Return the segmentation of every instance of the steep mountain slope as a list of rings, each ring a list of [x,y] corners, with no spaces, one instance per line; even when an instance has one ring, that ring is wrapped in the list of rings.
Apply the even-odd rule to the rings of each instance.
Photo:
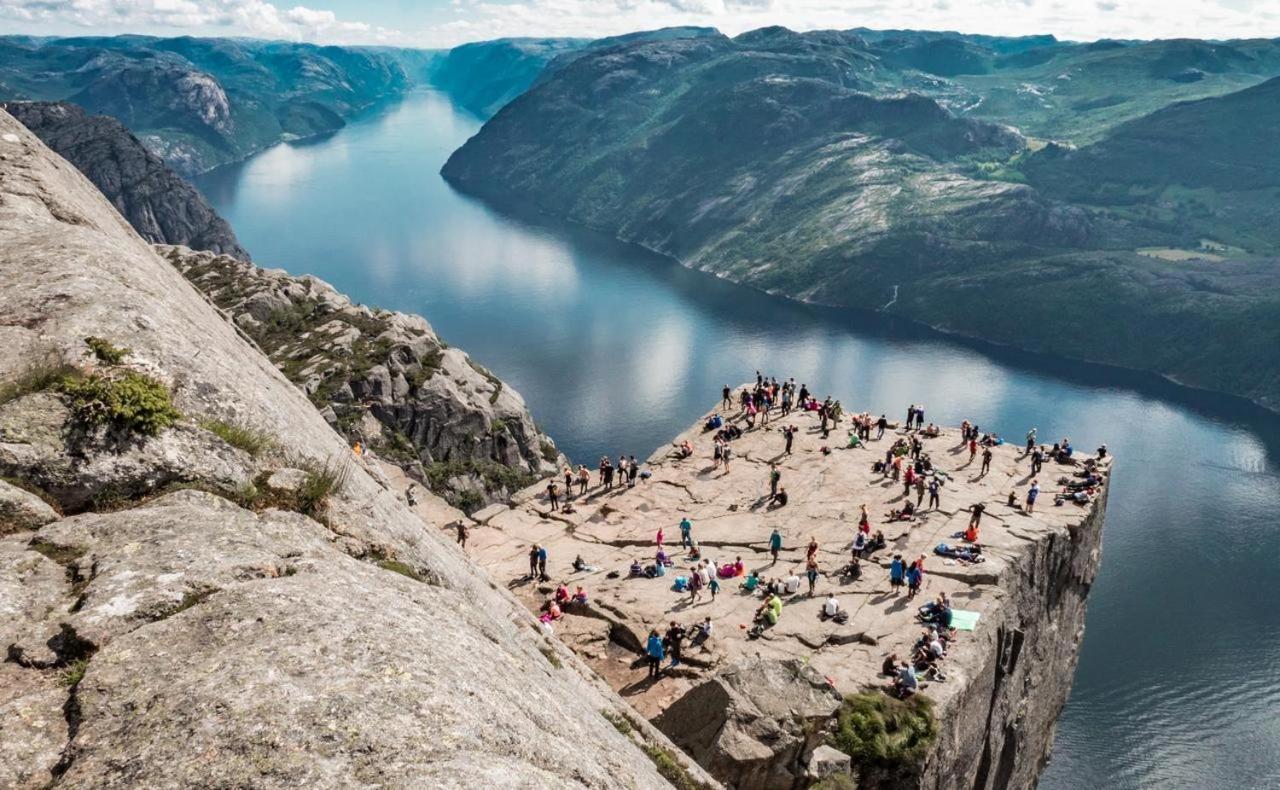
[[[382,50],[244,40],[123,36],[109,38],[27,39],[19,37],[0,38],[0,82],[9,87],[2,99],[68,100],[93,113],[108,114],[120,120],[178,172],[189,176],[244,157],[282,140],[310,136],[340,128],[355,113],[379,101],[402,94],[414,82],[406,70],[407,61]]]
[[[239,244],[229,224],[219,216],[196,189],[169,169],[160,159],[145,148],[118,120],[105,116],[89,116],[79,107],[66,103],[36,102],[5,102],[0,106],[38,136],[49,147],[84,173],[144,239],[153,242],[182,245],[248,260],[250,256]]]
[[[773,28],[738,36],[650,43],[585,54],[505,107],[449,159],[442,172],[456,186],[500,204],[530,206],[672,255],[687,265],[781,294],[828,304],[893,311],[950,331],[1037,350],[1156,371],[1195,386],[1241,394],[1275,408],[1280,405],[1280,388],[1260,344],[1241,348],[1234,338],[1280,335],[1280,271],[1271,259],[1222,261],[1208,268],[1199,249],[1164,251],[1203,229],[1172,216],[1162,197],[1125,212],[1083,201],[1069,188],[1036,189],[1018,169],[1040,161],[1015,131],[952,112],[927,95],[887,91],[897,72],[859,35],[835,32],[804,34]],[[1236,108],[1241,117],[1220,128],[1225,145],[1236,131],[1270,116]],[[1264,216],[1263,191],[1256,190],[1242,215]],[[1256,232],[1248,245],[1255,253],[1276,254]],[[1266,155],[1246,146],[1236,160]],[[1265,103],[1270,88],[1259,85],[1257,98]]]
[[[464,44],[449,50],[433,69],[431,80],[434,85],[448,94],[455,104],[482,118],[488,118],[509,101],[524,92],[535,80],[549,61],[559,54],[581,48],[588,43],[588,39],[566,38],[531,39],[502,39]]]
[[[0,490],[6,501],[22,501],[29,517],[0,531],[0,635],[8,658],[0,667],[0,784],[7,786],[353,786],[614,786],[623,775],[640,787],[665,787],[668,777],[706,779],[696,768],[684,768],[661,736],[638,720],[624,730],[610,723],[634,714],[564,648],[547,639],[509,594],[480,575],[437,527],[426,525],[372,476],[299,391],[121,218],[84,177],[4,112],[0,112],[0,353],[0,473],[57,506],[40,508],[8,481]],[[249,447],[248,436],[269,436],[269,446]]]

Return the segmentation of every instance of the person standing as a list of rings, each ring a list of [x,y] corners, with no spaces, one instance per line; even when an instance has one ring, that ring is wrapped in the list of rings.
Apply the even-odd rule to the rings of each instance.
[[[554,512],[559,509],[558,506],[558,487],[556,482],[553,480],[548,483],[546,490],[547,498],[550,504],[550,510]]]
[[[977,453],[977,449],[978,445],[976,435],[975,433],[971,433],[969,444],[969,456],[970,454],[969,462],[972,463]]]
[[[634,455],[629,457],[628,470],[628,487],[634,487],[639,473],[639,465]]]
[[[579,495],[585,495],[589,486],[590,479],[590,475],[589,471],[585,465],[580,464],[578,469]]]
[[[682,519],[679,524],[681,536],[681,544],[682,548],[690,548],[693,544],[691,536],[692,523],[686,514]]]
[[[938,478],[935,477],[930,480],[928,487],[929,497],[929,508],[936,509],[940,507],[940,490],[941,484]]]
[[[469,533],[464,519],[459,519],[456,521],[457,537],[457,542],[461,548],[465,551],[467,541]]]
[[[925,477],[922,475],[917,475],[915,479],[916,501],[917,509],[920,509],[926,490]]]
[[[732,452],[730,444],[726,442],[723,446],[722,453],[723,459],[724,473],[727,474],[729,470]]]
[[[970,507],[971,517],[969,524],[970,526],[975,527],[979,526],[983,514],[986,506],[982,503],[975,503]]]
[[[1037,428],[1033,427],[1026,435],[1026,455],[1030,455],[1035,447],[1037,434]]]
[[[565,489],[564,488],[566,502],[573,497],[573,491],[574,473],[572,467],[565,463],[563,470]]]
[[[887,427],[887,418],[883,413],[876,422],[877,432],[876,440],[880,440],[882,438]]]
[[[548,557],[548,553],[546,547],[538,546],[537,565],[538,563],[538,577],[543,581],[550,580],[546,570]]]
[[[682,642],[686,635],[685,629],[676,622],[672,621],[666,635],[667,647],[671,656],[671,667],[677,666],[681,663],[682,646]]]
[[[810,556],[806,565],[806,574],[808,582],[808,593],[811,598],[814,595],[815,587],[818,576],[818,565],[815,556]]]
[[[533,544],[530,549],[528,556],[529,562],[529,577],[533,579],[538,577],[538,565],[540,550],[539,544]]]
[[[982,456],[982,462],[980,472],[980,476],[985,476],[989,471],[993,456],[993,453],[990,447],[986,447],[983,451]]]
[[[797,430],[795,426],[787,426],[783,431],[785,446],[784,452],[787,456],[792,454],[793,442],[796,431]]]
[[[732,392],[730,387],[727,384],[722,387],[722,409],[728,411],[732,405]]]
[[[895,554],[891,563],[889,571],[891,587],[894,591],[895,596],[900,593],[900,589],[903,585],[906,568],[901,556],[901,554]]]
[[[1040,492],[1040,487],[1037,480],[1033,480],[1026,496],[1026,512],[1030,513],[1034,511],[1034,506]]]
[[[770,474],[769,478],[770,482],[770,497],[773,498],[777,496],[781,474],[776,463],[770,463]]]
[[[782,537],[778,529],[774,528],[769,539],[769,548],[772,559],[772,564],[776,564],[778,560],[780,551],[782,546]]]
[[[648,666],[648,678],[655,680],[659,677],[661,670],[661,664],[665,656],[665,652],[662,641],[656,630],[651,630],[647,640],[646,649],[646,658]]]
[[[1041,471],[1044,457],[1043,451],[1038,446],[1031,452],[1031,474],[1036,475]]]

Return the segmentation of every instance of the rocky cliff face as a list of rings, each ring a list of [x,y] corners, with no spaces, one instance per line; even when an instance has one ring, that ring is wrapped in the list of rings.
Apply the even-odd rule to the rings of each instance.
[[[84,173],[143,238],[153,242],[182,245],[248,260],[250,256],[239,244],[229,224],[214,211],[197,189],[168,168],[160,158],[151,152],[118,120],[105,116],[90,116],[76,105],[60,102],[7,102],[1,106],[34,133],[49,147]]]
[[[507,497],[541,477],[555,473],[563,459],[551,439],[537,428],[520,395],[460,350],[446,346],[422,317],[358,306],[316,277],[292,277],[278,270],[265,270],[231,258],[167,245],[158,251],[216,304],[303,391],[341,433],[401,465],[436,492],[467,511]]]
[[[300,392],[122,219],[83,176],[9,116],[0,112],[0,473],[8,482],[0,491],[0,643],[0,784],[7,787],[392,785],[405,786],[663,786],[672,781],[708,781],[696,766],[684,766],[661,736],[642,722],[568,652],[543,636],[526,612],[375,478]]]

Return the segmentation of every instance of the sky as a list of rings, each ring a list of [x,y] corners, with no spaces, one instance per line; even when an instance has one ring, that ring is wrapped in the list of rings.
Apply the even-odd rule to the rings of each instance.
[[[46,35],[95,35],[129,33],[164,35],[236,36],[348,44],[386,44],[434,48],[507,36],[565,36],[596,37],[674,25],[711,26],[731,35],[772,24],[799,30],[863,27],[930,29],[1006,35],[1051,33],[1065,39],[1198,37],[1203,38],[1280,37],[1280,0],[304,0],[304,4],[258,0],[0,0],[0,33]]]

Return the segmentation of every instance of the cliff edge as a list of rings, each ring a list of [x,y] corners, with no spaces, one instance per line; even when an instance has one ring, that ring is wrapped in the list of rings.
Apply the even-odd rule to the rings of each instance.
[[[697,766],[685,766],[662,736],[641,721],[573,655],[542,635],[529,615],[384,486],[293,385],[128,225],[82,175],[8,115],[0,111],[0,460],[0,641],[7,650],[0,677],[0,785],[11,787],[391,785],[662,787],[670,781],[709,783]]]

